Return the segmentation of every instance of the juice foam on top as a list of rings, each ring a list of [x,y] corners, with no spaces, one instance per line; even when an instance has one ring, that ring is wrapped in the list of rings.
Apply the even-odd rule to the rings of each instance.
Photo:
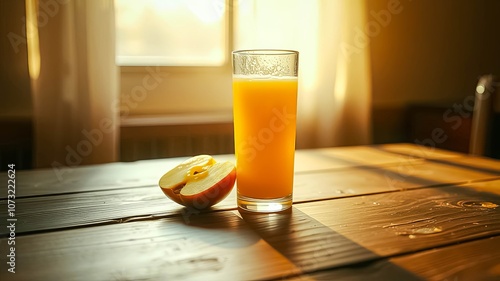
[[[295,76],[279,76],[261,75],[233,75],[233,79],[236,80],[244,80],[246,81],[251,80],[295,80],[299,79]]]

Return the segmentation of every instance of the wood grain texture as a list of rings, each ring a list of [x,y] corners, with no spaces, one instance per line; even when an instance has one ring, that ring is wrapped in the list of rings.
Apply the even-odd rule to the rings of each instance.
[[[58,194],[65,194],[85,192],[109,190],[140,187],[147,186],[156,185],[163,174],[188,158],[186,156],[181,158],[175,158],[141,161],[126,163],[114,163],[95,165],[91,165],[76,167],[60,167],[56,169],[41,169],[35,170],[17,171],[16,176],[16,197],[25,197]],[[6,175],[2,173],[0,180],[6,180]],[[231,156],[219,156],[224,160]],[[6,194],[2,194],[2,199],[6,198]]]
[[[289,281],[330,280],[345,280],[349,281],[366,280],[378,280],[382,281],[391,280],[433,280],[437,281],[444,280],[454,280],[489,281],[500,280],[500,250],[500,236],[487,238],[449,246],[391,258],[361,263],[352,266],[332,269],[331,269],[284,279]]]
[[[385,152],[390,152],[395,154],[399,154],[412,157],[412,158],[433,159],[438,159],[460,157],[466,155],[464,153],[446,150],[441,149],[426,145],[419,145],[412,143],[395,143],[393,144],[389,144],[375,145],[371,147],[381,150]]]
[[[126,163],[114,163],[72,167],[64,165],[48,169],[17,171],[16,180],[17,191],[16,196],[20,197],[108,190],[156,185],[159,179],[164,173],[189,157],[148,160]],[[400,152],[417,151],[416,155],[425,156],[433,159],[438,158],[463,157],[463,154],[453,153],[425,148],[420,148],[416,145],[406,144],[396,145],[343,147],[301,150],[296,151],[295,172],[299,174],[305,172],[370,165],[372,166],[403,163],[410,163],[419,157],[410,158],[405,154],[397,154]],[[234,155],[216,155],[216,161],[234,161]],[[0,182],[7,182],[7,173],[0,173]],[[0,199],[5,199],[7,194],[0,194]]]
[[[19,220],[17,231],[18,235],[29,232],[107,223],[116,223],[142,217],[181,215],[185,216],[200,211],[185,208],[166,198],[158,185],[144,187],[113,189],[108,190],[22,198],[17,200],[17,216]],[[426,160],[404,162],[391,165],[369,167],[359,166],[348,168],[299,173],[295,176],[294,191],[294,203],[337,198],[433,186],[440,186],[464,183],[500,177],[500,172],[490,171],[477,171],[446,164],[430,162]],[[236,209],[236,188],[225,199],[215,206],[212,210]],[[6,208],[7,200],[0,200],[0,208]],[[5,236],[8,230],[0,228],[0,235]],[[6,213],[1,213],[0,220],[6,219]]]
[[[467,183],[467,187],[480,191],[484,192],[488,192],[500,195],[500,180],[492,180],[490,181],[476,182],[468,184]]]
[[[167,280],[243,280],[292,278],[303,274],[344,267],[356,268],[386,258],[411,254],[417,252],[500,235],[500,206],[500,196],[457,186],[450,186],[328,200],[295,205],[290,212],[281,214],[251,215],[234,211],[222,211],[192,215],[188,224],[181,216],[83,228],[17,237],[17,257],[22,263],[22,270],[12,280],[85,280],[107,280],[111,279],[140,280],[160,279]],[[412,271],[407,268],[393,268],[386,272],[404,272],[413,277]],[[6,250],[6,239],[1,239],[2,251]],[[380,269],[367,267],[366,272]],[[5,277],[5,270],[0,275]]]
[[[433,280],[495,280],[500,274],[499,256],[490,252],[499,247],[500,225],[500,161],[407,144],[305,150],[297,152],[293,208],[288,212],[277,214],[250,214],[237,212],[235,190],[223,201],[208,211],[199,212],[183,208],[165,197],[156,184],[160,176],[186,158],[164,159],[79,167],[66,171],[61,181],[53,170],[19,171],[16,175],[17,194],[16,205],[16,253],[18,273],[11,275],[5,270],[0,271],[0,280],[115,280],[330,280],[334,279],[357,280],[400,280],[418,280],[422,278]],[[0,230],[0,253],[7,253],[7,228]],[[234,161],[234,155],[220,155],[215,159]],[[7,209],[5,195],[1,196],[0,209]],[[0,221],[6,221],[5,213],[0,213]]]
[[[404,268],[427,280],[487,280],[500,280],[500,240],[500,236],[490,238],[452,246],[444,248],[434,249],[391,259],[391,262],[399,267]]]
[[[413,273],[390,262],[389,258],[377,260],[368,262],[360,263],[346,267],[337,268],[310,273],[302,274],[298,276],[286,277],[280,280],[299,281],[329,281],[333,280],[352,281],[364,281],[368,280],[373,281],[402,281],[400,280],[409,281],[422,281],[424,279]]]
[[[18,238],[16,256],[20,263],[18,273],[8,276],[10,280],[187,280],[248,280],[281,278],[285,276],[292,276],[318,268],[349,264],[358,260],[368,260],[376,258],[374,254],[351,242],[299,212],[269,216],[259,222],[247,223],[230,210],[222,213],[208,213],[193,217],[188,225],[179,217],[87,228],[44,234],[32,235]],[[282,252],[261,238],[262,232],[274,233],[284,240],[290,251]],[[9,274],[1,270],[0,277],[5,278]],[[5,244],[2,240],[2,252]]]
[[[313,204],[299,204],[295,207],[353,241],[381,256],[388,256],[405,253],[477,239],[500,235],[500,196],[489,192],[481,192],[466,186],[448,186],[439,188],[429,188],[342,199],[317,202]],[[500,180],[497,186],[500,190]]]

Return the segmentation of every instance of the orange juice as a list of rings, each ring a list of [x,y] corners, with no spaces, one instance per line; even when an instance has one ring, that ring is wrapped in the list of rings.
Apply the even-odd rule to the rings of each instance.
[[[235,144],[237,164],[237,186],[239,195],[253,198],[264,199],[285,197],[292,194],[296,127],[297,87],[297,77],[288,78],[259,79],[245,78],[233,78],[233,95],[235,134]]]

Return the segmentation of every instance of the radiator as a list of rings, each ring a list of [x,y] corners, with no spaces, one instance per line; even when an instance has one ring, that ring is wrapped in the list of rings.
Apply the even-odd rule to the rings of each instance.
[[[219,120],[217,123],[193,123],[181,124],[177,123],[171,124],[165,124],[149,123],[150,125],[140,125],[135,122],[122,122],[120,134],[120,161],[133,161],[147,159],[166,158],[170,157],[191,156],[202,154],[208,154],[212,155],[221,154],[229,154],[234,153],[233,128],[232,120],[223,121]]]

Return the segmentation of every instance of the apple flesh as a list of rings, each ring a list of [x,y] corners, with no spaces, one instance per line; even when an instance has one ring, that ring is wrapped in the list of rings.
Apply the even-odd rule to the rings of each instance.
[[[216,162],[215,159],[208,155],[200,155],[191,158],[185,161],[163,175],[159,181],[159,185],[165,195],[174,201],[184,206],[199,209],[209,208],[224,199],[230,192],[234,185],[236,178],[236,169],[234,164],[230,162]]]

